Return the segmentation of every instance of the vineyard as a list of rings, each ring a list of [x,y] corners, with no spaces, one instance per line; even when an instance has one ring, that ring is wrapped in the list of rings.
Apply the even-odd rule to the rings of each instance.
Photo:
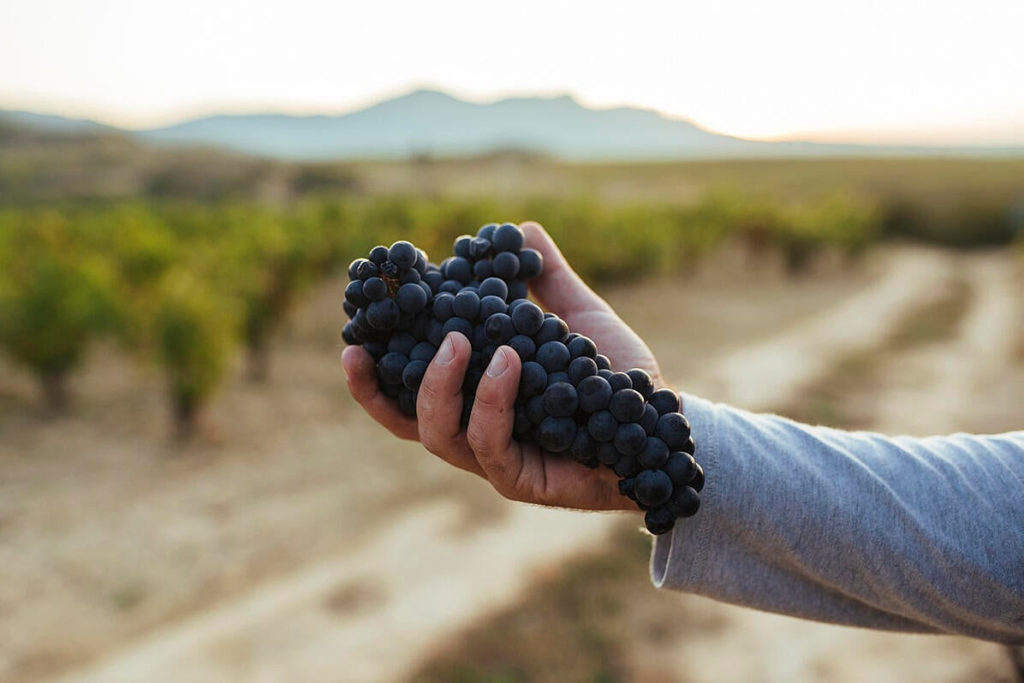
[[[1024,218],[1013,196],[969,197],[940,211],[908,201],[886,202],[857,193],[818,193],[797,197],[708,187],[687,203],[663,198],[629,203],[599,196],[437,197],[424,194],[344,193],[331,199],[312,191],[284,204],[250,200],[180,201],[152,198],[48,203],[14,202],[0,212],[0,348],[37,378],[41,401],[50,415],[61,415],[73,400],[66,385],[96,341],[112,341],[139,362],[156,365],[164,374],[171,425],[177,437],[188,438],[231,366],[233,354],[244,353],[247,378],[258,383],[273,369],[269,342],[305,294],[375,244],[406,238],[435,254],[448,253],[453,238],[492,220],[538,220],[547,226],[584,278],[597,282],[637,280],[662,275],[685,275],[702,256],[726,244],[740,245],[753,260],[775,253],[792,276],[801,276],[823,252],[853,259],[877,240],[908,237],[962,246],[1012,241]]]

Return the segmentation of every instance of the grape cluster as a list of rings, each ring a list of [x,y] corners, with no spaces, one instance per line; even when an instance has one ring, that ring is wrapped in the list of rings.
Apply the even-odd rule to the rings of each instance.
[[[646,511],[645,524],[653,535],[671,531],[677,518],[691,516],[698,511],[705,473],[694,458],[695,445],[677,394],[667,389],[656,390],[650,375],[640,368],[617,373],[590,338],[570,331],[566,322],[527,299],[527,280],[542,273],[543,259],[538,251],[524,248],[524,235],[517,225],[506,223],[485,225],[475,236],[463,235],[454,241],[454,255],[436,265],[429,262],[426,253],[405,241],[373,248],[367,257],[351,262],[343,307],[350,320],[342,330],[345,343],[361,345],[375,360],[381,391],[396,400],[402,412],[415,417],[418,388],[429,363],[447,334],[458,331],[469,339],[473,350],[463,384],[463,424],[468,423],[476,388],[497,347],[507,345],[521,358],[522,367],[512,432],[519,441],[537,443],[545,452],[572,458],[589,467],[609,466],[620,478],[618,490]]]

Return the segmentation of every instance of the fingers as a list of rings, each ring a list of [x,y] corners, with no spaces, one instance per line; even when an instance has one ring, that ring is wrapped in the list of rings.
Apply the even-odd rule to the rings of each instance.
[[[456,467],[482,475],[483,473],[462,433],[460,422],[463,402],[462,385],[471,354],[471,346],[467,338],[459,333],[454,332],[447,335],[428,367],[420,386],[417,401],[417,413],[419,429],[419,438],[424,448]]]
[[[575,313],[600,310],[611,310],[607,303],[589,288],[586,284],[572,269],[548,233],[537,222],[527,222],[520,225],[526,236],[526,245],[540,252],[544,260],[544,267],[541,275],[531,281],[531,287],[545,309],[558,313],[561,317],[566,318]]]
[[[520,498],[519,483],[523,468],[523,451],[513,442],[512,435],[515,411],[514,404],[518,389],[521,365],[518,355],[510,347],[502,346],[497,349],[478,386],[467,432],[468,443],[475,453],[476,458],[486,477],[499,492],[510,498]]]
[[[415,420],[401,413],[394,401],[380,392],[375,370],[375,363],[371,355],[359,346],[347,346],[342,353],[342,362],[346,375],[348,387],[352,395],[370,416],[398,437],[415,441],[418,437],[418,428]]]

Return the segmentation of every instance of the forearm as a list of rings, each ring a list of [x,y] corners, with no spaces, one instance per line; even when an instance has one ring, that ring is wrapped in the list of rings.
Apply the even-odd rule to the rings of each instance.
[[[656,541],[651,568],[655,585],[706,595],[724,601],[815,620],[893,630],[958,633],[1007,642],[1024,642],[1024,432],[988,437],[961,435],[925,439],[897,438],[811,427],[774,416],[755,415],[686,395],[683,401],[707,476],[702,508],[696,517]]]

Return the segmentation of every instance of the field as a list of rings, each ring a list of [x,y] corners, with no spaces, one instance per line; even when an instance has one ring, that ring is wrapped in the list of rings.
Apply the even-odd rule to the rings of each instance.
[[[651,345],[676,386],[716,399],[844,427],[915,433],[1018,430],[1024,397],[1024,262],[1013,242],[1024,179],[1022,161],[875,160],[575,166],[515,155],[481,159],[295,167],[213,155],[201,168],[231,181],[204,183],[195,158],[141,151],[122,141],[75,140],[60,177],[39,181],[59,147],[20,135],[0,165],[4,226],[28,240],[5,253],[84,278],[114,313],[88,333],[56,392],[13,352],[0,356],[0,680],[750,680],[1015,680],[1009,653],[1000,647],[966,639],[885,635],[800,622],[653,590],[645,572],[648,543],[634,518],[541,510],[505,503],[481,483],[376,427],[348,398],[338,358],[344,264],[371,244],[407,234],[443,254],[451,237],[494,214],[544,219],[576,265]],[[155,321],[200,343],[182,346],[177,335],[154,336]],[[25,280],[0,290],[0,302],[18,302]],[[671,300],[676,316],[636,303]],[[89,174],[99,158],[118,174]],[[183,422],[180,396],[197,401]],[[195,188],[235,188],[199,198]],[[177,318],[156,315],[169,300]]]

